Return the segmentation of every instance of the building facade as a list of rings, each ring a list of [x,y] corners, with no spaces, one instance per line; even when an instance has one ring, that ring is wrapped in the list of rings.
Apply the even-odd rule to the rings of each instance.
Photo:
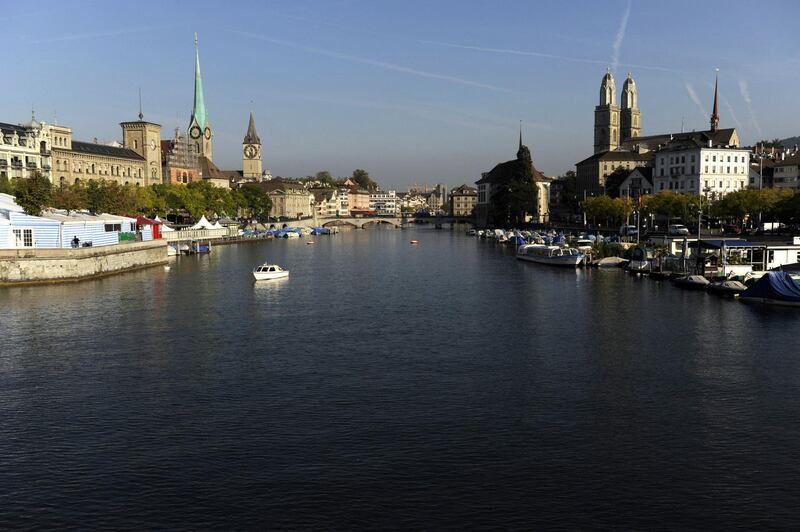
[[[620,138],[621,142],[639,137],[641,129],[641,114],[638,108],[638,95],[636,85],[629,72],[628,76],[623,84],[620,115]]]
[[[0,167],[0,177],[5,177],[9,180],[32,177],[37,171],[52,180],[52,126],[37,122],[33,116],[30,123],[16,125],[4,123],[0,123]]]
[[[375,191],[369,194],[369,208],[374,211],[380,216],[395,216],[400,213],[399,200],[395,191]]]
[[[186,184],[201,180],[201,176],[197,154],[194,150],[193,145],[188,142],[185,136],[181,135],[179,128],[176,128],[174,138],[169,140],[161,141],[162,171],[162,176],[164,184]]]
[[[655,192],[670,190],[681,193],[703,194],[714,199],[719,198],[730,192],[741,190],[748,187],[750,169],[749,150],[715,145],[709,138],[705,143],[698,139],[680,139],[669,143],[655,154],[653,181]]]
[[[453,216],[472,216],[478,197],[478,192],[475,187],[471,187],[463,183],[462,185],[451,190],[450,195],[450,214]]]
[[[606,194],[606,179],[612,174],[619,169],[631,170],[640,166],[651,166],[653,153],[641,153],[633,151],[619,149],[612,151],[608,151],[597,153],[576,164],[576,189],[579,200],[589,196]]]
[[[773,179],[771,184],[776,188],[789,188],[796,189],[800,188],[800,155],[796,155],[776,161],[772,168]]]

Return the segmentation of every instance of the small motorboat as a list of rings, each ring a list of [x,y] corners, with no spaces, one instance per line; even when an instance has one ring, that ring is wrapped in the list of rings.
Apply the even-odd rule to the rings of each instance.
[[[305,243],[308,245],[314,245],[315,243],[315,241],[314,240],[310,240]]]
[[[672,282],[677,286],[685,289],[704,290],[711,283],[706,278],[700,275],[689,275],[675,278]]]
[[[416,245],[418,244],[418,240],[411,240],[410,243],[412,245]]]
[[[257,281],[264,280],[271,280],[289,277],[289,271],[281,268],[280,266],[272,264],[265,263],[256,267],[252,272],[254,277]]]
[[[723,281],[713,282],[706,286],[707,292],[719,295],[734,295],[745,291],[748,288],[742,283],[735,280],[727,280]]]

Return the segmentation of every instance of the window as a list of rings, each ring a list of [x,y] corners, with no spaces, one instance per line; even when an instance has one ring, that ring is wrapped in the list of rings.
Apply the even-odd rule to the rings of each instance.
[[[729,174],[731,173],[730,166],[727,166],[726,169],[726,173]]]
[[[695,161],[695,155],[691,155],[691,162],[694,163]]]
[[[693,174],[695,173],[695,167],[693,164],[690,168],[690,173]]]
[[[660,169],[660,176],[664,177],[664,169],[662,166]]]
[[[33,247],[33,229],[14,229],[13,232],[15,239],[15,247]]]
[[[731,162],[731,158],[729,154],[727,157],[727,162]]]
[[[138,149],[138,140],[134,140],[133,145],[134,143],[134,149]]]
[[[705,165],[704,169],[704,173],[708,173],[709,170],[707,169],[709,168],[708,165]]]
[[[723,188],[723,181],[720,180],[719,183],[719,188]]]
[[[713,155],[712,158],[712,162],[716,162],[716,155]]]
[[[120,232],[121,230],[121,225],[122,224],[119,223],[115,224],[105,224],[104,229],[105,227],[105,232]]]
[[[681,162],[682,164],[686,162],[685,160],[685,156],[681,156]]]
[[[745,181],[740,181],[740,188],[745,188]]]

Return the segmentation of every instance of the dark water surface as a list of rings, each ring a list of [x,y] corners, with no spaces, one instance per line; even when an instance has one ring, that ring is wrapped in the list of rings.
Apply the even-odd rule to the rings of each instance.
[[[458,529],[621,528],[625,529],[798,528],[800,511],[800,312],[749,306],[614,272],[556,270],[514,260],[508,251],[455,231],[366,230],[318,238],[315,247],[296,240],[216,247],[210,257],[180,258],[168,272],[160,268],[78,284],[0,289],[0,528],[89,528]],[[291,270],[290,280],[255,284],[248,272],[267,257]]]

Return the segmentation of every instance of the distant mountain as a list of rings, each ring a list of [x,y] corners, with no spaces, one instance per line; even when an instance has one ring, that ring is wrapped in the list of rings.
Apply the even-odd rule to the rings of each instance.
[[[779,142],[785,147],[793,147],[796,145],[800,145],[800,136],[795,136],[789,138],[783,139]]]

